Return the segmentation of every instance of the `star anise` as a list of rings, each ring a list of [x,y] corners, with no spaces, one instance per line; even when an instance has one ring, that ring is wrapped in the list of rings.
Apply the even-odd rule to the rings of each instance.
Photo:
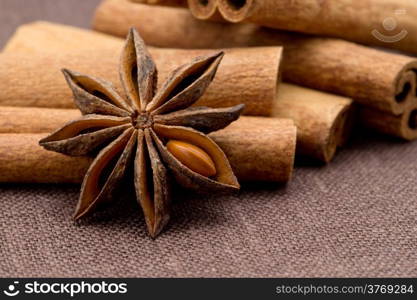
[[[204,192],[229,192],[239,189],[239,185],[226,156],[217,144],[205,134],[224,128],[238,118],[244,105],[227,108],[189,107],[201,97],[212,80],[223,56],[222,52],[196,58],[172,72],[160,90],[156,93],[157,71],[153,61],[137,31],[133,29],[129,33],[121,57],[120,74],[122,86],[127,97],[122,97],[110,83],[103,80],[64,69],[63,73],[74,95],[74,101],[82,113],[82,117],[67,124],[39,142],[46,149],[74,156],[89,155],[98,153],[85,176],[74,218],[77,219],[92,211],[97,205],[114,197],[116,188],[124,178],[129,178],[129,169],[133,174],[136,197],[143,211],[149,233],[153,238],[160,232],[169,220],[170,188],[173,179],[182,186]]]

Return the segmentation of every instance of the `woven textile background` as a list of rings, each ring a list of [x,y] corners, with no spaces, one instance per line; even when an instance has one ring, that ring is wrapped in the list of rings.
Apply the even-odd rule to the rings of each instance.
[[[405,143],[386,137],[363,133],[354,138],[350,145],[340,152],[333,163],[325,168],[298,162],[293,181],[286,187],[263,185],[244,186],[239,196],[225,197],[197,197],[190,194],[179,197],[173,208],[172,221],[167,231],[154,241],[147,237],[144,222],[137,206],[131,200],[99,212],[89,219],[76,224],[70,221],[78,196],[78,186],[0,184],[0,276],[111,276],[216,277],[236,276],[255,277],[274,277],[291,276],[295,277],[358,276],[417,276],[417,142]],[[97,0],[0,0],[0,47],[19,24],[39,19],[45,19],[80,26],[87,27]]]

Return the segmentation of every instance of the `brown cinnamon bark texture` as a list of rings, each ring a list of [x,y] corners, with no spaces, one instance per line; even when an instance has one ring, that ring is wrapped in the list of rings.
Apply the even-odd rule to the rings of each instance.
[[[0,133],[39,133],[52,132],[67,122],[81,116],[81,114],[78,110],[72,109],[70,110],[45,108],[27,107],[28,108],[0,106]]]
[[[134,3],[139,3],[143,4],[156,5],[168,6],[179,7],[186,7],[187,5],[187,0],[128,0]]]
[[[218,9],[218,0],[188,0],[188,6],[193,16],[199,19],[204,20],[224,21],[224,20]]]
[[[417,139],[417,99],[413,105],[409,106],[405,112],[401,116],[396,116],[379,111],[366,108],[362,108],[360,112],[360,119],[363,125],[370,128],[374,129],[379,132],[398,137],[411,141]]]
[[[164,6],[177,7],[188,7],[193,15],[197,18],[204,20],[224,20],[220,13],[218,9],[218,0],[128,0],[134,3],[138,3],[143,4]]]
[[[332,1],[310,0],[218,0],[218,8],[225,19],[231,22],[248,22],[273,28],[339,38],[365,44],[391,48],[417,54],[417,1],[413,0],[342,0]]]
[[[124,36],[130,26],[137,27],[147,44],[166,47],[193,48],[205,48],[210,47],[217,48],[228,47],[284,45],[283,76],[284,80],[294,83],[354,98],[360,104],[371,107],[398,115],[403,113],[411,100],[411,95],[415,94],[417,62],[415,58],[393,53],[388,53],[337,39],[312,37],[298,34],[288,34],[275,30],[262,28],[251,24],[230,24],[210,22],[203,22],[195,19],[186,10],[162,7],[154,7],[143,5],[133,5],[128,1],[106,0],[98,7],[93,23],[93,27],[100,31],[120,36]]]
[[[329,162],[334,156],[338,147],[343,145],[350,133],[351,125],[354,121],[355,111],[351,99],[321,92],[288,84],[280,84],[280,92],[274,104],[272,116],[276,118],[291,118],[297,126],[297,154],[325,162]],[[65,123],[80,116],[79,110],[15,107],[0,107],[0,133],[28,133],[51,132]],[[266,153],[273,153],[273,152],[262,149]],[[243,126],[242,122],[238,122],[239,126]],[[260,133],[256,131],[248,135]],[[242,130],[249,129],[244,126]],[[272,125],[276,121],[270,121]]]
[[[69,108],[74,107],[70,90],[59,70],[65,68],[105,79],[112,82],[118,87],[119,83],[118,68],[119,52],[122,46],[122,41],[103,41],[101,36],[66,27],[54,31],[53,26],[46,26],[45,36],[41,38],[41,33],[33,34],[29,33],[40,29],[39,24],[35,24],[33,28],[27,27],[18,31],[0,56],[0,105]],[[273,104],[275,100],[282,51],[281,47],[264,47],[260,48],[237,48],[224,50],[226,54],[220,66],[213,82],[196,105],[204,105],[212,107],[227,107],[242,103],[246,105],[244,113],[250,115],[267,116],[271,114]],[[159,68],[159,84],[163,83],[171,71],[195,57],[213,52],[213,50],[194,50],[150,48],[149,49]],[[50,38],[54,34],[58,36],[65,35],[71,35],[73,40],[67,44],[59,38]],[[84,49],[75,40],[86,41],[90,37]],[[25,34],[30,34],[31,38],[27,39]]]
[[[259,181],[286,182],[291,178],[295,153],[296,135],[296,128],[292,120],[286,119],[251,117],[243,117],[228,127],[210,135],[224,150],[238,179],[242,181]],[[28,133],[46,129],[50,127],[48,132],[54,130],[73,118],[63,118],[60,123],[57,119],[47,120],[41,114],[42,122],[46,122],[41,126],[35,122],[33,128],[25,127],[16,127],[15,133],[0,134],[0,182],[6,182],[77,183],[81,181],[92,159],[83,157],[70,157],[45,150],[38,145],[39,140],[49,133]],[[22,116],[29,114],[25,111],[31,108],[17,108]],[[15,111],[15,116],[9,116],[10,122],[14,122],[19,113]],[[28,124],[33,121],[27,120]]]
[[[279,95],[274,108],[272,116],[282,118],[289,118],[293,119],[297,127],[297,154],[312,157],[328,163],[334,156],[338,147],[344,145],[350,133],[355,117],[355,110],[351,99],[335,95],[325,93],[289,84],[281,84],[279,88]]]
[[[0,182],[33,183],[78,183],[82,182],[83,177],[93,159],[85,157],[72,157],[45,150],[38,145],[39,140],[45,136],[45,134],[0,134]]]
[[[71,26],[40,21],[19,26],[3,48],[2,52],[21,53],[30,54],[43,53],[56,54],[65,51],[70,52],[77,49],[82,50],[106,49],[113,50],[122,47],[123,41],[121,38],[97,32],[93,35],[90,31]],[[132,5],[137,6],[143,7],[141,5]],[[122,34],[123,37],[127,36]]]
[[[295,155],[296,141],[296,128],[292,120],[287,119],[252,117],[242,117],[223,130],[209,134],[215,141],[225,152],[238,179],[245,181],[269,181],[284,182],[288,181],[291,177]]]
[[[297,88],[294,86],[283,85],[287,87],[283,93],[278,93],[277,101],[274,101],[274,113],[278,116],[286,116],[293,119],[296,123],[298,127],[298,138],[297,153],[304,155],[323,161],[327,162],[332,159],[339,144],[340,134],[342,131],[348,133],[353,117],[351,100],[344,97],[317,92],[309,89]],[[71,50],[71,51],[80,50],[89,51],[90,43],[77,46],[76,40],[86,40],[88,35],[92,41],[95,36],[90,33],[71,28],[43,23],[35,23],[20,28],[6,48],[6,52],[18,52],[31,53],[35,55],[39,52],[51,51],[51,55],[55,53]],[[110,43],[101,42],[101,37],[97,42],[102,48],[117,47]],[[74,38],[67,43],[61,41],[60,36],[66,36],[70,35]],[[44,51],[41,43],[48,43],[48,48]],[[24,38],[28,36],[36,37],[32,39]],[[79,49],[84,46],[87,49]],[[42,32],[48,33],[43,35]],[[105,60],[101,64],[105,64]]]

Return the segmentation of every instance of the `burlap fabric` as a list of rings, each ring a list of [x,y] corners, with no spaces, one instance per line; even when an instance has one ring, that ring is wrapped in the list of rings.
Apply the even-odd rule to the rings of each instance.
[[[296,170],[294,180],[286,187],[259,185],[245,186],[239,195],[230,197],[202,197],[189,194],[179,196],[173,208],[172,221],[166,232],[154,241],[147,237],[144,222],[136,204],[126,199],[123,203],[99,212],[89,219],[76,224],[70,220],[78,195],[78,187],[51,185],[0,185],[0,276],[97,276],[224,277],[228,276],[269,277],[378,276],[417,276],[417,143],[403,143],[390,138],[361,133],[328,167],[320,167],[301,162]],[[0,45],[4,44],[17,25],[36,19],[45,19],[87,27],[97,0],[0,0]]]

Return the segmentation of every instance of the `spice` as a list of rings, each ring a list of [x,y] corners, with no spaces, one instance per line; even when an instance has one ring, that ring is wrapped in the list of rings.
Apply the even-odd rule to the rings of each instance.
[[[336,95],[326,93],[286,83],[281,83],[278,89],[279,91],[277,100],[274,104],[273,117],[288,118],[293,119],[297,127],[297,154],[316,159],[325,162],[330,162],[335,155],[338,147],[344,146],[351,132],[351,130],[356,119],[356,108],[354,107],[352,99]]]
[[[29,108],[0,106],[0,133],[44,133],[49,132],[66,123],[73,119],[80,117],[81,115],[79,111],[74,109],[69,110],[48,108],[27,107]]]
[[[336,1],[302,0],[217,0],[219,9],[223,18],[231,22],[239,22],[252,23],[273,28],[339,38],[369,45],[395,49],[417,54],[417,25],[415,21],[417,17],[417,1],[401,0],[340,0]]]
[[[21,27],[0,56],[0,105],[27,106],[64,108],[74,108],[74,104],[69,90],[59,71],[63,65],[70,69],[76,69],[80,72],[87,73],[100,78],[106,77],[110,81],[115,83],[116,89],[123,90],[118,82],[119,78],[117,70],[118,61],[123,44],[121,39],[108,38],[103,35],[73,27],[53,25],[46,23],[35,23],[31,25]],[[212,83],[195,105],[214,107],[228,107],[242,103],[245,104],[245,115],[251,115],[270,116],[275,98],[282,52],[282,47],[263,47],[259,48],[225,49],[226,54]],[[214,50],[192,50],[147,48],[158,66],[159,77],[161,84],[166,79],[172,69],[179,65],[186,63],[195,56],[206,55]],[[19,85],[14,84],[18,77]],[[70,41],[66,38],[71,35]]]
[[[417,139],[417,98],[414,99],[414,104],[409,106],[403,114],[399,116],[394,115],[375,110],[371,110],[366,108],[362,108],[359,113],[361,124],[369,128],[371,128],[379,132],[387,134],[393,136],[399,137],[403,139],[411,141]]]
[[[175,6],[186,7],[187,5],[187,0],[131,0],[129,1],[140,3],[152,5],[161,5],[172,6],[177,7]]]
[[[188,0],[188,6],[190,10],[194,17],[195,17],[202,20],[223,21],[224,20],[220,13],[218,9],[218,1],[216,0]]]
[[[80,115],[79,110],[52,109],[63,118],[47,118],[46,111],[50,113],[51,109],[24,107],[26,108],[13,108],[13,115],[7,114],[2,114],[2,126],[0,132],[0,182],[27,183],[81,183],[84,176],[93,159],[85,156],[72,157],[46,150],[39,145],[38,141],[45,136],[44,131],[51,131],[71,120],[71,115]],[[291,179],[294,161],[296,144],[296,128],[292,120],[286,119],[255,117],[247,117],[243,116],[225,128],[208,135],[220,146],[225,153],[237,178],[241,181],[264,181],[285,183]],[[19,119],[25,118],[30,115],[32,119],[24,119],[29,126],[13,126],[20,123]],[[40,118],[34,118],[30,111],[37,113]],[[0,107],[0,111],[6,111],[7,107]]]
[[[74,157],[46,150],[39,146],[39,140],[45,136],[45,133],[29,134],[31,133],[2,133],[0,136],[0,182],[23,183],[81,183],[93,159],[88,156],[76,156]]]
[[[224,117],[210,118],[211,109],[204,107],[187,108],[199,99],[213,78],[223,56],[222,52],[197,58],[173,71],[159,91],[155,92],[157,71],[153,61],[137,32],[133,28],[129,33],[121,58],[120,69],[121,82],[128,100],[123,99],[113,88],[111,84],[103,80],[67,70],[63,71],[67,81],[73,92],[75,102],[84,116],[64,126],[39,142],[46,149],[74,156],[91,154],[102,148],[89,168],[82,184],[80,198],[73,218],[78,219],[89,213],[100,203],[112,197],[121,181],[129,173],[129,165],[133,163],[135,188],[138,201],[143,210],[149,234],[153,237],[159,234],[169,220],[170,187],[173,178],[185,187],[208,192],[231,192],[239,189],[239,185],[225,154],[216,143],[198,130],[200,122],[204,124],[207,132],[224,127],[238,118],[244,106],[232,107],[224,112]],[[195,172],[184,164],[168,151],[166,143],[178,139],[203,149],[214,163],[217,171],[216,175],[210,178]],[[158,122],[158,116],[168,115],[174,113],[175,126],[166,121],[163,125]],[[181,123],[183,113],[188,116],[186,124]],[[212,129],[208,124],[214,124]]]
[[[228,84],[226,88],[213,89],[213,98],[222,99],[234,89],[238,95],[235,100],[240,100],[246,102],[245,113],[254,114],[272,113],[276,117],[288,117],[293,119],[298,126],[297,153],[326,162],[330,161],[336,152],[336,147],[343,145],[350,130],[354,117],[352,100],[344,97],[286,84],[275,86],[277,70],[271,67],[279,64],[274,48],[253,48],[249,50],[227,53],[230,63],[225,64],[226,60],[220,66],[216,77],[223,74]],[[97,33],[76,28],[48,23],[34,23],[20,28],[6,48],[6,52],[15,52],[3,54],[3,58],[9,54],[9,59],[5,60],[14,65],[14,71],[22,67],[28,71],[43,70],[34,66],[27,67],[41,59],[40,52],[50,52],[56,61],[60,57],[68,63],[77,62],[89,69],[100,61],[100,74],[113,75],[116,81],[118,75],[114,72],[113,61],[106,60],[108,56],[98,59],[95,54],[89,55],[88,47],[92,45],[102,48],[101,53],[117,53],[120,46],[113,38],[105,37]],[[70,96],[54,97],[44,91],[51,92],[45,86],[51,82],[56,86],[60,85],[59,76],[51,76],[43,85],[38,82],[37,89],[44,94],[45,105],[56,105]],[[181,53],[195,50],[165,50],[167,54],[161,56],[165,57],[159,65],[159,76],[165,77],[164,71],[169,67],[161,68],[165,63],[169,66],[178,60]],[[14,103],[26,97],[26,102],[32,99],[32,95],[27,94],[27,89],[22,89],[22,93],[17,98],[16,94],[20,89],[8,94],[9,103],[14,99]],[[21,53],[29,53],[33,56],[30,61],[22,65],[20,63],[21,59],[15,56]],[[242,54],[241,64],[236,64],[238,60],[229,58],[239,52]],[[55,92],[65,93],[67,89],[64,85],[61,90]],[[73,36],[69,42],[62,37],[66,36]],[[51,57],[44,58],[51,64]],[[3,92],[8,91],[8,86],[4,86]],[[89,44],[82,44],[85,40],[90,40]],[[217,106],[223,103],[212,101]],[[48,45],[47,50],[40,45]],[[93,71],[98,72],[99,67]],[[256,70],[262,65],[261,70]],[[244,88],[245,94],[241,92]]]
[[[231,24],[211,22],[205,22],[197,20],[186,10],[140,5],[133,5],[129,1],[107,0],[98,7],[92,26],[99,31],[118,35],[125,32],[129,26],[134,26],[140,29],[145,39],[149,44],[162,47],[187,48],[214,48],[256,46],[284,46],[284,56],[282,69],[282,76],[284,81],[352,98],[361,105],[398,115],[402,115],[415,92],[415,87],[417,63],[415,58],[370,48],[350,42],[332,38],[324,38],[291,33],[287,33],[250,24]],[[152,25],[144,16],[153,15]],[[187,32],[185,36],[180,33]],[[204,39],[198,38],[204,35]],[[368,35],[372,36],[369,30]]]

